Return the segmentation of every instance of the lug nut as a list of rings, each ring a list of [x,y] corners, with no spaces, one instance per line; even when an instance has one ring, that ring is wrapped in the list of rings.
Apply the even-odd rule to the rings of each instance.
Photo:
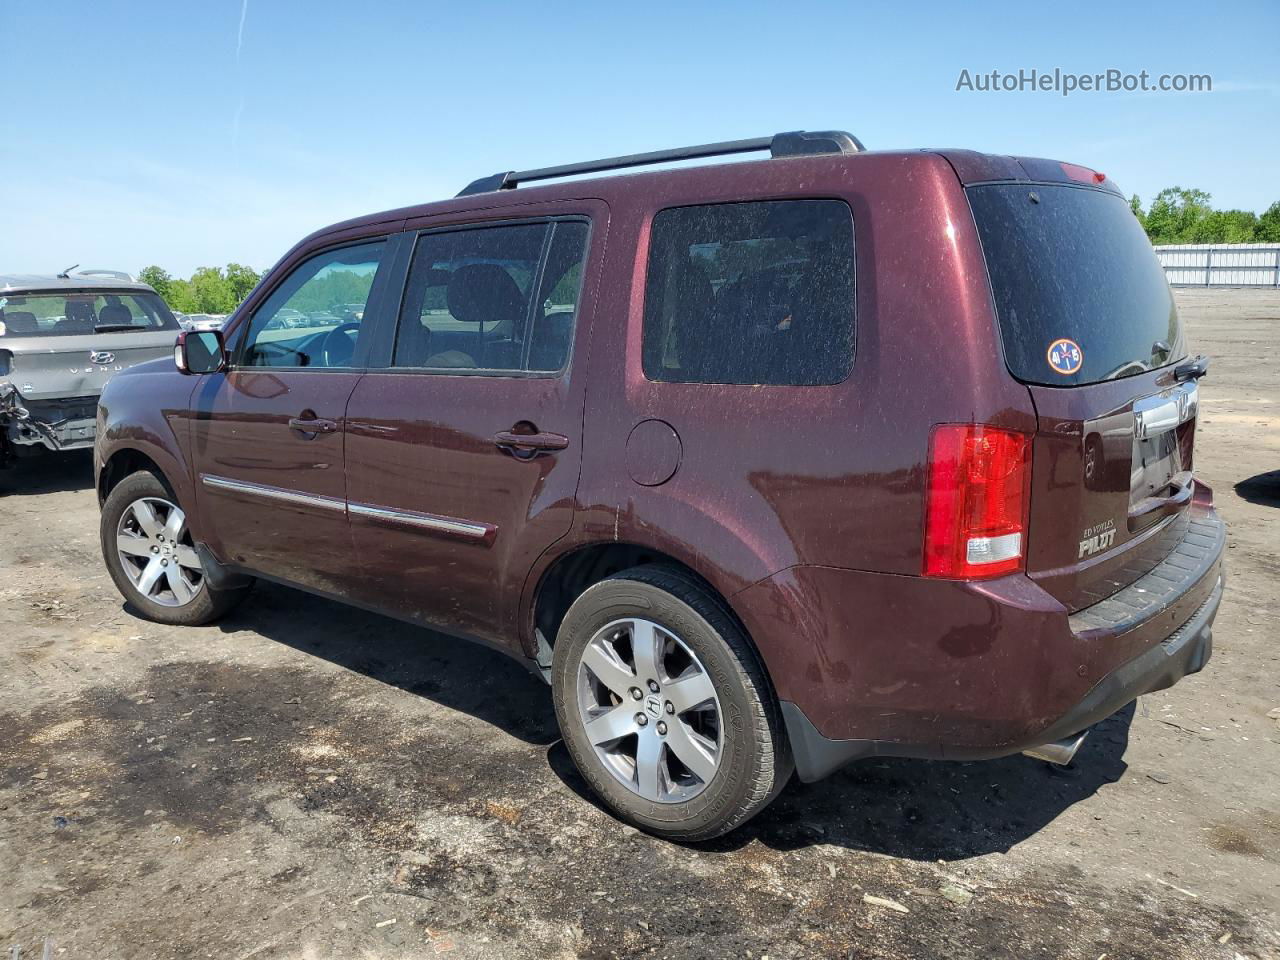
[[[631,688],[631,694],[634,700],[640,700],[643,696],[642,691],[638,688]]]
[[[660,690],[658,683],[653,680],[648,681],[648,685],[650,692],[656,693]]]
[[[157,554],[160,552],[160,548],[157,546],[153,545],[150,549],[153,554]]]
[[[667,731],[667,726],[665,722],[659,721],[656,726],[656,729],[659,735],[665,735]]]
[[[642,727],[646,726],[648,721],[646,715],[643,713],[638,713],[635,718],[635,722],[636,722],[638,726]]]
[[[665,704],[665,712],[670,715],[674,714],[674,706],[672,702],[668,701]]]
[[[162,559],[162,567],[167,567],[167,559]]]

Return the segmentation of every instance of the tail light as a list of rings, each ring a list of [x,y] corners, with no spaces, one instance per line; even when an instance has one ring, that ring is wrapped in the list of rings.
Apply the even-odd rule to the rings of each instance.
[[[926,500],[923,573],[927,576],[961,579],[977,579],[1007,574],[1021,569],[1025,559],[1030,472],[1030,437],[1024,434],[980,424],[944,424],[935,428],[931,439]]]
[[[1071,179],[1079,182],[1091,184],[1099,184],[1107,180],[1105,174],[1080,165],[1063,162],[1060,165],[1064,173]]]

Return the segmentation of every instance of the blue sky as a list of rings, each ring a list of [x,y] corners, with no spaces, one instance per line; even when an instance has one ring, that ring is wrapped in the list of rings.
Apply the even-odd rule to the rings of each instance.
[[[0,217],[0,272],[52,271],[74,263],[134,271],[154,262],[183,277],[197,266],[242,262],[262,270],[309,231],[347,216],[450,196],[475,176],[510,169],[794,129],[848,129],[870,148],[954,146],[1075,161],[1106,171],[1125,191],[1145,198],[1174,183],[1208,190],[1218,206],[1261,210],[1280,197],[1280,8],[1275,2],[1125,4],[789,3],[614,4],[377,2],[82,2],[0,0]],[[1214,93],[956,93],[959,73],[1056,68],[1073,72],[1209,73]]]

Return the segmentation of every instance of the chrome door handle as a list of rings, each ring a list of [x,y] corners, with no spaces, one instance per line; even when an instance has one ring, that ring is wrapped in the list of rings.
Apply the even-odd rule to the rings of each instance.
[[[548,452],[566,449],[569,444],[569,439],[562,435],[551,433],[520,434],[509,431],[503,431],[494,435],[492,439],[495,444],[501,448],[532,454],[540,452]]]
[[[337,423],[332,420],[320,418],[304,418],[296,417],[287,421],[290,429],[313,436],[323,433],[331,433],[337,430]]]

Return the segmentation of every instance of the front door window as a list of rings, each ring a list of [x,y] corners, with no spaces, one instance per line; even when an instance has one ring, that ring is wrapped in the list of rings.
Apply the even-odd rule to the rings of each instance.
[[[238,366],[249,367],[276,367],[343,368],[352,366],[371,292],[387,244],[381,241],[321,253],[302,263],[254,312]]]

